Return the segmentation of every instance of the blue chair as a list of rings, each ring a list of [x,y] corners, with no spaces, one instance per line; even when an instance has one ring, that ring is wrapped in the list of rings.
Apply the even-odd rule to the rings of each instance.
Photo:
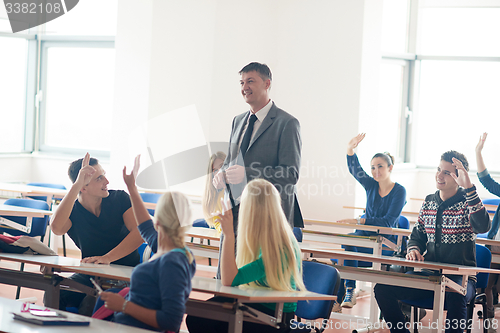
[[[489,249],[482,245],[476,244],[476,263],[477,267],[490,268],[491,258],[491,253]],[[476,294],[467,305],[467,323],[472,322],[474,307],[476,303],[482,304],[483,310],[483,314],[487,314],[486,297],[484,293],[476,293]],[[416,308],[433,309],[433,298],[427,298],[429,299],[417,300],[402,300],[402,302]],[[489,273],[479,273],[475,276],[477,277],[476,289],[480,290],[486,288],[488,281]],[[415,309],[414,313],[413,322],[418,322],[418,311]],[[483,324],[483,332],[486,333],[488,332],[487,328]],[[470,325],[468,325],[467,333],[470,333]],[[446,311],[448,305],[445,302],[444,306]],[[415,333],[418,332],[416,326],[412,325],[415,329]]]
[[[303,236],[302,229],[298,227],[294,227],[293,230],[294,235],[298,242],[302,242],[303,238]]]
[[[196,219],[193,223],[192,227],[210,228],[210,227],[206,221],[205,219]],[[208,258],[209,267],[210,266],[212,265],[211,258]],[[191,243],[195,242],[194,241],[194,237],[191,237]],[[210,240],[207,240],[208,245],[210,245]],[[203,243],[203,240],[200,240],[201,243]]]
[[[306,289],[313,292],[330,295],[337,295],[341,280],[338,270],[333,266],[313,261],[303,261],[303,278]],[[296,313],[298,323],[297,327],[300,329],[307,325],[300,325],[301,319],[314,320],[321,318],[323,321],[322,328],[316,331],[323,332],[327,324],[331,314],[334,301],[324,300],[326,301],[298,301]]]
[[[161,194],[153,193],[147,193],[142,192],[140,195],[143,201],[143,202],[152,203],[157,203],[159,199],[162,195]],[[153,209],[148,209],[149,214],[152,216],[154,216],[155,210]]]
[[[137,250],[138,250],[140,257],[140,263],[146,262],[150,258],[154,255],[151,248],[149,247],[147,243],[142,243],[144,244],[141,244]]]
[[[58,189],[66,190],[66,188],[64,185],[51,183],[33,182],[31,183],[26,184],[30,186],[44,187]],[[44,201],[49,205],[49,209],[52,209],[53,202],[57,201],[53,199],[51,202],[47,202],[47,196],[27,196],[27,198]],[[65,235],[62,235],[63,254],[66,258],[66,248]],[[50,241],[51,241],[50,237],[51,235],[49,232],[48,246],[50,246]]]
[[[40,187],[44,187],[58,189],[66,190],[66,188],[64,185],[58,184],[49,183],[31,182],[33,183],[29,183],[26,185]],[[29,196],[27,197],[33,199],[38,200],[47,201],[47,196]],[[52,205],[48,203],[50,207]]]
[[[22,231],[10,228],[0,227],[0,234],[5,232],[13,236],[26,236],[33,237],[40,236],[42,243],[44,238],[47,228],[49,220],[48,215],[41,218],[32,218],[31,230],[29,234]],[[5,205],[17,206],[43,210],[49,210],[49,207],[46,201],[26,199],[9,199],[4,202]],[[12,221],[18,224],[26,226],[27,219],[26,217],[6,216],[1,216],[4,218]],[[21,286],[17,286],[16,299],[19,299]],[[24,271],[24,263],[21,263],[20,271]]]
[[[28,236],[33,237],[40,236],[43,242],[49,220],[48,215],[44,216],[46,217],[32,219],[32,225],[30,233],[26,233],[22,231],[10,228],[0,227],[0,232],[5,232],[13,236]],[[26,199],[9,199],[4,202],[5,205],[24,207],[42,210],[49,210],[49,206],[45,201]],[[21,225],[26,225],[27,218],[19,216],[20,217],[12,216],[1,216],[4,218],[15,222]]]

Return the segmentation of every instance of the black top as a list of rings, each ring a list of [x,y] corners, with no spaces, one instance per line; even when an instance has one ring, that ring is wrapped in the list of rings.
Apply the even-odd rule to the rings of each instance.
[[[76,199],[70,218],[73,226],[69,229],[68,234],[82,253],[82,258],[94,256],[103,256],[117,246],[129,233],[123,219],[123,215],[131,206],[129,195],[125,192],[120,190],[110,190],[108,197],[102,199],[101,212],[99,217],[88,211]],[[129,266],[135,266],[139,263],[140,259],[139,253],[136,249],[131,254],[111,263]]]

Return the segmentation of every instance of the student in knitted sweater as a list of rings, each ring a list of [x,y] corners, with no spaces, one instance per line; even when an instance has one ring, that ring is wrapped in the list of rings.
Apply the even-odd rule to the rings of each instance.
[[[443,154],[435,176],[437,191],[427,196],[421,208],[418,220],[412,232],[408,246],[407,260],[430,261],[469,266],[476,266],[475,253],[475,246],[476,234],[487,232],[491,226],[489,215],[482,203],[468,175],[468,163],[465,156],[455,151],[449,151]],[[377,302],[386,322],[391,324],[391,333],[398,332],[408,332],[404,325],[405,318],[398,304],[398,300],[433,298],[433,292],[424,290],[389,285],[377,284],[374,289]],[[447,309],[447,319],[450,324],[446,332],[463,332],[460,323],[466,324],[466,305],[472,298],[475,292],[476,276],[469,276],[466,295],[450,292],[445,292],[445,302]],[[462,276],[447,276],[461,285]]]

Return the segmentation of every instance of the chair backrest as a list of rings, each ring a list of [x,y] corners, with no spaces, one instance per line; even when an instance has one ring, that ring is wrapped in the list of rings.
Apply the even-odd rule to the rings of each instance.
[[[61,189],[66,190],[66,188],[65,186],[60,184],[44,183],[37,182],[34,182],[26,184],[30,186],[44,187],[57,189]],[[36,200],[47,201],[47,196],[28,196],[28,198]]]
[[[302,242],[303,238],[303,236],[302,229],[298,227],[294,227],[293,230],[294,235],[298,242]]]
[[[490,198],[486,199],[483,199],[482,201],[484,205],[492,205],[499,206],[500,202],[500,198]],[[496,209],[488,209],[488,212],[491,213],[495,213],[496,211]]]
[[[408,220],[405,216],[400,215],[398,223],[398,228],[403,229],[408,229],[410,228],[410,224]]]
[[[477,267],[490,268],[491,260],[491,253],[489,249],[482,245],[476,243],[476,263]],[[489,273],[477,273],[477,279],[476,288],[486,288],[488,280]]]
[[[161,194],[153,193],[147,193],[141,192],[140,195],[141,197],[144,202],[153,203],[157,203],[158,201],[161,196]],[[152,216],[154,216],[155,210],[153,209],[148,209],[149,214]]]
[[[303,279],[307,290],[318,293],[330,295],[336,295],[339,288],[341,279],[338,270],[334,267],[323,263],[308,261],[303,261]],[[330,317],[334,301],[324,300],[326,301],[301,301],[297,302],[297,306],[296,315],[301,318],[312,320],[320,318],[326,319]]]
[[[205,219],[197,219],[193,222],[192,226],[195,227],[210,228],[210,227],[206,221]]]
[[[400,215],[398,222],[398,228],[403,229],[408,229],[410,228],[410,224],[408,220],[405,216]],[[406,236],[404,236],[402,242],[402,246],[401,248],[402,252],[405,252],[407,248],[407,241],[408,237]]]
[[[46,231],[47,225],[49,220],[48,215],[42,218],[33,218],[31,231],[28,235],[24,232],[18,230],[8,229],[0,229],[2,232],[4,231],[14,236],[25,235],[33,237],[38,236],[44,236]],[[49,206],[45,201],[26,199],[9,199],[4,202],[5,206],[6,205],[25,207],[30,208],[44,210],[49,210]],[[6,216],[2,217],[23,225],[26,225],[26,217]]]
[[[150,258],[154,255],[154,254],[151,249],[148,245],[147,243],[142,243],[144,244],[141,244],[137,250],[138,250],[140,257],[140,263],[146,262]]]

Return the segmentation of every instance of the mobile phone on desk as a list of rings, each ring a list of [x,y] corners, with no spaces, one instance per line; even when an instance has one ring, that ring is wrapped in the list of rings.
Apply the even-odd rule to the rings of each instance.
[[[90,280],[94,286],[95,286],[99,293],[103,292],[103,290],[91,276]]]

